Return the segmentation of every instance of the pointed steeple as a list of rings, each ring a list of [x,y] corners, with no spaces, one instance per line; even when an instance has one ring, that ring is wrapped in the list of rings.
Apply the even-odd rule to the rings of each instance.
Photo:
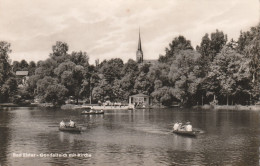
[[[138,50],[142,52],[141,42],[140,31],[140,26],[139,28],[139,37],[138,46]]]
[[[138,63],[142,63],[143,61],[143,53],[141,43],[140,28],[139,26],[139,35],[138,48],[136,54],[136,60]]]

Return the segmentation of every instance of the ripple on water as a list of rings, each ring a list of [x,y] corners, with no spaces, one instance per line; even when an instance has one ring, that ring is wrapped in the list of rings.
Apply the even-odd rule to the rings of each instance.
[[[0,111],[0,134],[5,136],[0,138],[1,143],[0,150],[1,161],[15,165],[19,162],[20,165],[34,164],[41,165],[49,164],[64,165],[175,165],[242,165],[247,162],[250,166],[258,163],[258,142],[259,134],[258,129],[259,125],[258,112],[239,112],[237,113],[225,111],[220,112],[218,111],[186,110],[182,111],[171,109],[143,111],[111,111],[101,116],[81,116],[80,111],[62,110],[45,110],[21,108],[17,108],[6,111]],[[9,156],[14,152],[49,153],[88,153],[93,156],[89,158],[46,158],[16,159]],[[176,135],[171,132],[173,121],[185,121],[187,120],[191,121],[195,129],[201,131],[197,138],[190,138]],[[79,125],[87,128],[82,134],[74,134],[58,131],[58,125],[61,120],[68,120],[73,119]]]

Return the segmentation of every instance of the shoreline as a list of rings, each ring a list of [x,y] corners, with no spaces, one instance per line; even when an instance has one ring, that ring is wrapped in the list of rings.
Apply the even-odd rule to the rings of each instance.
[[[247,110],[260,111],[260,105],[214,105],[216,106],[210,105],[204,105],[202,106],[193,106],[192,108],[196,109],[197,108],[204,109],[204,110],[208,109],[221,110]]]
[[[129,106],[107,106],[91,105],[79,105],[65,104],[67,105],[63,105],[62,104],[61,109],[65,110],[66,109],[71,109],[75,110],[86,109],[103,110],[129,110],[134,109],[133,107]]]
[[[141,109],[145,109],[168,108],[172,108],[174,107],[158,106],[151,106],[148,108],[135,108],[132,106],[99,106],[94,104],[92,105],[80,105],[66,104],[68,105],[63,105],[60,107],[62,110],[69,109],[77,110],[79,109],[92,108],[96,110],[126,110]],[[190,108],[196,109],[211,110],[209,109],[218,110],[245,110],[260,111],[260,105],[214,105],[216,106],[210,105],[206,105],[200,106],[202,105],[198,106],[193,106]],[[32,103],[28,105],[22,105],[10,103],[0,103],[0,107],[31,107],[48,108],[52,108],[52,105],[48,103],[42,103],[40,104],[36,103]]]
[[[9,103],[0,103],[0,107],[39,107],[39,104],[35,103],[33,103],[26,105],[19,104]]]

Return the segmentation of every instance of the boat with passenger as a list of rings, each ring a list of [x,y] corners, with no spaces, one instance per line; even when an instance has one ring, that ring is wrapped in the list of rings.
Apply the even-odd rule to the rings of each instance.
[[[186,131],[176,130],[178,131],[173,131],[173,133],[180,135],[194,137],[198,136],[197,135],[195,131]]]
[[[178,122],[174,124],[173,129],[173,133],[184,136],[195,137],[197,136],[196,132],[192,130],[192,124],[191,126],[190,122],[188,122],[184,125],[181,124],[183,123],[178,123]]]
[[[80,133],[82,131],[81,127],[77,127],[74,121],[70,120],[71,121],[67,124],[62,120],[60,123],[59,130],[65,132],[69,132]]]
[[[65,132],[69,132],[80,133],[82,131],[81,127],[74,127],[66,126],[64,127],[59,127],[59,130]]]
[[[102,110],[96,110],[90,109],[92,110],[85,110],[80,113],[83,115],[87,115],[100,114],[104,114],[104,111]]]

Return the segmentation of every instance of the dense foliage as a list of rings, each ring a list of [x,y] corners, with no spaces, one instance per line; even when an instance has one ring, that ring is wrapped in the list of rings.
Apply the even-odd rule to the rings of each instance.
[[[10,96],[20,93],[30,99],[36,98],[44,102],[51,102],[55,104],[63,104],[72,95],[76,100],[83,99],[89,102],[94,102],[110,100],[116,102],[127,102],[130,95],[141,93],[149,95],[153,98],[153,103],[157,103],[169,106],[177,102],[188,106],[200,104],[209,104],[214,99],[218,100],[218,104],[247,104],[257,102],[259,97],[260,65],[260,24],[246,32],[241,32],[237,42],[232,39],[228,42],[227,35],[218,30],[210,34],[205,34],[202,38],[200,45],[194,50],[190,41],[183,36],[179,36],[173,39],[165,51],[165,55],[160,56],[157,63],[153,64],[140,64],[130,58],[125,64],[120,58],[115,58],[98,63],[98,59],[95,66],[88,63],[89,58],[86,52],[81,51],[69,53],[69,44],[58,41],[52,48],[49,58],[44,61],[26,63],[25,59],[20,62],[16,61],[11,64],[8,55],[11,51],[9,42],[0,42],[0,93],[1,102],[7,101]],[[21,71],[29,71],[29,78],[23,91],[17,91],[17,80],[14,76],[14,72]]]

